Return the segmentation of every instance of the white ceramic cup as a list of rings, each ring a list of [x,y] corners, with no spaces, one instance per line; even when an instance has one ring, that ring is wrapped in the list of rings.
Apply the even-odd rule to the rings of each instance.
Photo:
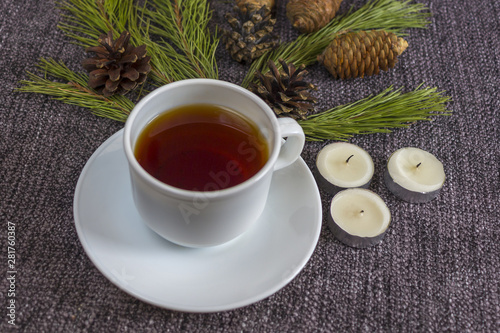
[[[188,247],[205,247],[219,245],[234,239],[246,231],[259,217],[265,208],[273,172],[291,164],[300,156],[305,142],[305,137],[302,129],[296,121],[290,118],[277,118],[268,105],[253,93],[237,85],[219,80],[207,79],[190,79],[176,82],[160,87],[143,98],[133,109],[126,122],[124,132],[124,149],[128,161],[132,184],[133,197],[137,209],[145,223],[158,234],[171,242]],[[158,115],[178,106],[205,103],[220,105],[233,109],[256,123],[269,148],[269,158],[263,167],[252,177],[236,186],[214,191],[192,191],[173,187],[156,179],[143,169],[135,158],[134,147],[140,133],[149,122]],[[214,187],[220,179],[214,178]]]

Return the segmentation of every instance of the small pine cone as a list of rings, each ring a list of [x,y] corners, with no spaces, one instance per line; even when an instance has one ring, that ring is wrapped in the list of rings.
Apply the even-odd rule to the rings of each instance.
[[[257,10],[251,10],[241,11],[239,7],[235,6],[236,17],[229,13],[225,16],[233,31],[222,29],[222,40],[233,59],[239,62],[251,63],[253,59],[257,58],[275,46],[277,42],[277,36],[272,33],[276,19],[272,19],[270,10],[265,6]]]
[[[239,7],[242,12],[246,12],[247,10],[251,10],[251,11],[260,9],[261,7],[265,6],[269,7],[267,8],[272,11],[275,5],[275,0],[235,0],[236,5]]]
[[[342,0],[291,0],[287,3],[286,12],[288,18],[294,27],[302,33],[309,33],[317,31],[328,24],[335,16],[340,6]]]
[[[342,34],[334,39],[318,58],[318,61],[323,64],[332,75],[336,78],[346,79],[358,77],[370,76],[374,74],[378,74],[381,69],[385,71],[394,67],[397,61],[397,57],[408,47],[408,43],[402,38],[398,38],[393,32],[375,31],[364,31]]]
[[[283,69],[279,71],[273,61],[269,60],[268,65],[271,70],[264,75],[257,70],[256,75],[260,84],[251,83],[249,90],[253,92],[264,100],[273,110],[277,116],[288,116],[294,119],[306,119],[306,114],[315,109],[313,104],[318,101],[310,95],[309,90],[317,90],[313,84],[303,81],[303,76],[307,74],[304,64],[297,68],[291,63],[287,64],[283,59],[279,60]]]
[[[123,94],[135,88],[140,84],[144,83],[151,68],[150,63],[150,56],[146,56],[146,45],[135,47],[129,44],[130,36],[130,32],[124,31],[117,40],[113,40],[112,31],[109,31],[107,35],[103,33],[98,40],[100,46],[91,47],[87,48],[86,52],[94,52],[97,56],[86,59],[82,62],[83,67],[89,72],[89,86],[105,96],[110,96],[114,94]]]

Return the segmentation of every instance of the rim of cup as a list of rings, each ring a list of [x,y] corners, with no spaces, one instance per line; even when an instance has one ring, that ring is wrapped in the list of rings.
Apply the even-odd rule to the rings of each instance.
[[[148,184],[162,193],[167,192],[181,198],[192,198],[197,195],[202,195],[207,198],[219,198],[233,195],[238,192],[242,191],[256,183],[267,173],[271,172],[279,153],[281,142],[281,137],[279,134],[279,126],[277,118],[269,106],[259,97],[250,91],[240,86],[226,81],[213,79],[196,78],[177,81],[160,87],[154,90],[140,100],[133,109],[129,115],[124,128],[124,150],[130,167]],[[193,84],[214,86],[235,91],[248,97],[265,113],[272,127],[272,131],[279,135],[274,135],[274,142],[271,142],[269,149],[270,154],[264,166],[255,174],[245,181],[234,186],[214,191],[198,191],[182,189],[165,183],[157,179],[151,175],[140,165],[135,156],[131,141],[131,135],[132,125],[143,107],[162,93],[167,90],[188,86]],[[231,108],[238,112],[237,108]],[[171,108],[167,108],[163,111],[167,111]],[[242,115],[248,119],[248,115]],[[197,104],[194,100],[192,104]]]

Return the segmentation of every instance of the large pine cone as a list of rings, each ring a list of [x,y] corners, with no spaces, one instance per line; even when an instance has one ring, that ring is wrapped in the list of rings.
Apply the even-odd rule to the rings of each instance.
[[[242,11],[235,5],[236,17],[229,13],[226,14],[226,18],[231,26],[232,31],[223,29],[222,40],[233,59],[239,62],[251,63],[253,59],[257,58],[275,46],[277,42],[277,37],[272,33],[276,20],[271,18],[271,11],[266,5],[257,10],[247,7],[249,10]]]
[[[394,67],[397,61],[397,57],[408,47],[408,43],[402,38],[398,38],[394,33],[382,31],[361,31],[357,32],[343,34],[334,39],[330,44],[318,58],[318,61],[323,64],[334,77],[344,79],[368,76],[379,73],[380,69],[386,71],[390,68]]]
[[[105,96],[109,96],[115,94],[123,94],[135,88],[146,80],[147,76],[151,69],[150,63],[150,56],[146,56],[146,45],[135,47],[129,44],[130,36],[130,32],[124,31],[117,40],[113,40],[112,31],[109,31],[107,35],[103,33],[98,40],[100,46],[91,47],[87,48],[86,52],[94,52],[97,56],[86,59],[82,62],[83,67],[89,72],[89,86]]]
[[[294,27],[302,33],[309,33],[317,31],[328,24],[335,16],[340,6],[342,0],[291,0],[287,3],[286,12],[288,18]]]
[[[255,74],[258,79],[260,84],[251,83],[249,89],[263,99],[273,110],[277,116],[288,116],[294,119],[306,119],[306,115],[314,109],[314,104],[318,101],[310,95],[309,90],[317,88],[312,84],[304,81],[303,77],[307,72],[304,64],[297,68],[291,63],[287,64],[283,59],[279,60],[283,69],[279,71],[273,61],[269,60],[268,65],[271,70],[264,75],[258,71]]]

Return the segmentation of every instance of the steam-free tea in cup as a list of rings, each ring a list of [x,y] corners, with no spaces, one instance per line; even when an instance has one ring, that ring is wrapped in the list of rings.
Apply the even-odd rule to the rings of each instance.
[[[137,211],[145,224],[165,239],[183,246],[194,247],[205,247],[223,244],[234,239],[248,230],[259,218],[267,206],[274,173],[291,165],[300,157],[305,141],[305,137],[301,126],[291,117],[277,118],[271,108],[256,95],[241,86],[221,80],[198,78],[173,82],[156,89],[139,101],[128,116],[123,133],[123,147],[130,172],[132,196]],[[178,107],[177,105],[198,104]],[[218,104],[224,107],[205,104]]]
[[[193,104],[178,107],[170,110],[154,118],[141,132],[136,143],[134,153],[139,164],[152,176],[169,185],[182,189],[200,191],[212,191],[224,189],[241,183],[255,175],[264,165],[268,159],[269,149],[265,140],[260,134],[256,124],[233,110],[221,106],[209,104]]]

